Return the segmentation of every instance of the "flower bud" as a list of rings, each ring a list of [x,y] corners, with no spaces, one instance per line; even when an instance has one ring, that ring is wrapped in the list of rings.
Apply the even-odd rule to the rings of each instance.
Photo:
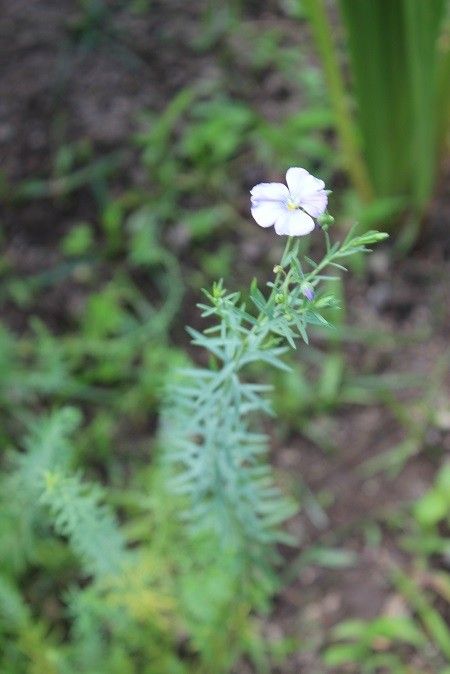
[[[329,227],[333,225],[334,221],[334,217],[327,213],[324,213],[317,218],[317,221],[321,228],[325,231],[326,231],[330,228]]]
[[[310,283],[306,282],[304,282],[301,286],[301,291],[304,296],[311,302],[314,299],[315,295],[313,287]]]
[[[382,232],[370,230],[359,236],[354,238],[350,242],[352,246],[363,246],[381,242],[388,238],[389,234]]]

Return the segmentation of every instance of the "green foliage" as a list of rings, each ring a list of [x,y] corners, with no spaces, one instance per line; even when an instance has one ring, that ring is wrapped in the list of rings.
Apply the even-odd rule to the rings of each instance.
[[[45,476],[45,488],[40,498],[41,503],[48,506],[57,533],[68,538],[73,549],[83,562],[83,566],[88,574],[100,577],[118,573],[125,557],[124,541],[110,512],[101,503],[103,495],[99,488],[83,483],[77,475],[64,476],[56,472],[46,471]]]
[[[437,78],[441,56],[438,49],[438,41],[445,9],[445,0],[425,3],[416,0],[372,1],[362,5],[343,0],[340,5],[348,36],[349,53],[354,77],[354,91],[358,105],[358,124],[362,133],[364,154],[376,194],[381,197],[408,194],[419,209],[424,207],[435,181],[435,173],[440,144],[445,141],[445,136],[438,137],[438,120],[440,114],[446,113],[438,107],[439,95]]]
[[[213,87],[187,87],[179,92],[159,115],[152,113],[142,115],[142,130],[135,139],[142,150],[142,162],[148,172],[152,186],[150,199],[153,220],[157,226],[178,221],[184,240],[197,242],[213,236],[220,228],[231,231],[241,219],[234,204],[241,198],[236,189],[236,175],[241,175],[244,181],[249,152],[265,164],[281,168],[290,164],[295,165],[302,155],[302,164],[307,167],[323,164],[325,177],[330,173],[334,163],[334,156],[329,143],[324,140],[323,133],[333,120],[320,95],[311,107],[297,114],[276,122],[266,120],[247,103],[229,96]],[[217,275],[206,269],[208,277],[213,278]],[[291,69],[298,74],[298,62]]]
[[[230,160],[236,152],[253,121],[253,115],[247,106],[218,98],[214,100],[198,103],[193,110],[193,119],[191,125],[186,128],[181,142],[181,153],[195,163],[197,170],[205,171],[205,175],[212,169],[216,168],[226,161]]]
[[[63,240],[62,245],[62,250],[65,255],[70,256],[79,256],[87,253],[92,250],[93,242],[93,238],[92,229],[88,223],[80,223],[73,227]]]
[[[331,246],[326,232],[327,253],[319,263],[298,260],[299,243],[290,240],[266,297],[253,281],[248,298],[254,311],[245,309],[237,293],[228,293],[220,281],[200,306],[204,316],[218,321],[203,334],[191,328],[194,343],[209,350],[213,369],[186,367],[175,381],[163,416],[162,467],[155,466],[150,474],[137,472],[136,483],[116,493],[82,477],[78,467],[92,440],[107,448],[114,430],[110,416],[98,415],[85,431],[80,430],[81,414],[69,406],[37,417],[25,409],[35,395],[68,395],[92,393],[92,383],[113,382],[114,371],[98,350],[107,348],[128,372],[137,353],[155,371],[165,363],[166,346],[144,348],[132,339],[129,324],[136,326],[123,298],[139,313],[140,305],[130,285],[116,282],[91,295],[81,322],[84,343],[59,341],[39,322],[34,323],[38,341],[29,354],[42,359],[42,372],[23,370],[16,384],[19,411],[3,410],[15,423],[28,425],[21,451],[11,451],[1,489],[0,540],[5,551],[0,576],[4,608],[0,618],[0,644],[5,646],[4,668],[18,674],[45,671],[67,674],[79,671],[143,673],[229,671],[238,658],[246,654],[262,672],[267,670],[271,654],[251,613],[265,611],[279,582],[271,566],[276,559],[274,542],[290,540],[281,525],[295,510],[294,504],[276,484],[266,459],[268,439],[253,428],[255,414],[270,413],[267,386],[246,381],[256,364],[287,370],[282,354],[300,338],[307,342],[307,326],[328,324],[322,312],[334,304],[333,295],[317,292],[328,267],[342,270],[341,261],[385,237],[376,233],[347,237],[343,243]],[[74,374],[86,352],[100,359],[95,369],[91,364],[86,387],[79,388]],[[141,392],[116,402],[117,410],[137,405],[155,383],[139,375]],[[14,362],[14,347],[6,331],[4,355],[12,356],[12,369],[4,373],[6,387],[20,372],[20,358]],[[23,599],[29,595],[40,608],[36,615],[29,612]],[[180,639],[185,639],[188,658],[179,656]],[[123,526],[113,509],[117,497]],[[312,300],[305,299],[305,288],[316,293]],[[69,629],[61,633],[61,621],[68,621]]]
[[[24,549],[31,546],[36,533],[36,527],[46,510],[57,533],[68,537],[74,552],[82,559],[87,574],[104,575],[118,570],[124,554],[124,545],[111,514],[99,502],[102,497],[101,491],[81,482],[79,476],[68,473],[73,462],[73,446],[69,439],[81,421],[78,410],[66,408],[41,420],[31,422],[30,431],[24,442],[25,452],[13,454],[12,463],[15,468],[7,477],[3,485],[4,491],[8,496],[5,512],[7,527],[2,530],[8,534],[8,527],[14,525],[22,532]]]
[[[237,600],[237,593],[242,590],[242,569],[232,550],[218,558],[208,538],[187,539],[177,521],[176,504],[172,495],[162,491],[160,475],[156,472],[151,479],[151,504],[144,492],[131,492],[134,516],[129,522],[130,531],[126,535],[106,499],[107,494],[98,485],[86,482],[74,470],[75,456],[73,437],[80,422],[80,414],[74,408],[66,408],[30,423],[30,430],[23,443],[24,451],[12,454],[9,469],[2,481],[0,524],[0,538],[4,552],[0,576],[0,637],[3,671],[12,671],[16,674],[48,671],[57,674],[71,674],[77,671],[148,673],[192,671],[177,652],[180,635],[187,632],[194,671],[203,671],[203,665],[215,666],[215,671],[226,671],[244,649],[264,659],[265,650],[249,617],[252,604],[248,594]],[[61,600],[67,604],[71,635],[64,637],[50,626],[61,619]],[[22,592],[31,594],[41,605],[38,618],[27,607]],[[31,564],[43,574],[36,585],[30,572]],[[128,543],[129,536],[134,541],[133,548]]]
[[[390,568],[390,580],[398,595],[398,600],[402,609],[398,615],[382,615],[370,621],[355,619],[340,623],[333,631],[333,642],[324,650],[324,662],[330,667],[355,665],[361,672],[376,672],[381,667],[387,667],[390,672],[401,674],[410,672],[435,671],[446,674],[450,663],[450,632],[444,616],[450,602],[450,578],[447,570],[440,569],[439,559],[447,559],[449,553],[448,526],[450,519],[449,481],[450,477],[449,465],[446,461],[440,469],[432,486],[420,499],[413,503],[408,514],[399,518],[400,527],[408,532],[404,539],[404,548],[413,553],[411,573],[407,573],[391,563]],[[417,663],[417,670],[412,666],[411,662]]]
[[[427,564],[430,556],[437,555],[445,559],[450,551],[450,543],[447,530],[450,519],[449,478],[450,474],[448,462],[445,462],[437,475],[433,485],[417,501],[413,507],[413,522],[414,526],[409,528],[405,541],[405,546]]]
[[[182,303],[187,284],[195,289],[235,270],[236,248],[244,234],[242,187],[266,168],[274,177],[284,166],[300,163],[330,177],[339,165],[329,133],[334,119],[325,99],[322,73],[296,38],[286,40],[283,17],[274,28],[266,20],[248,21],[248,14],[267,11],[238,1],[217,8],[212,1],[202,17],[204,32],[191,40],[196,50],[220,49],[223,63],[233,63],[232,40],[242,43],[238,78],[215,77],[184,85],[162,110],[143,113],[140,133],[116,153],[97,155],[99,145],[87,138],[63,137],[60,116],[51,121],[49,175],[31,175],[14,187],[0,174],[0,194],[21,226],[21,209],[50,212],[51,244],[39,241],[35,252],[52,253],[39,273],[22,269],[8,253],[0,261],[5,320],[0,326],[0,447],[3,471],[0,482],[0,671],[9,674],[223,674],[243,668],[264,674],[278,670],[285,655],[299,648],[298,638],[273,635],[265,616],[282,580],[272,565],[278,561],[278,543],[292,543],[283,522],[297,507],[287,494],[292,488],[318,528],[326,522],[323,500],[272,468],[268,460],[269,436],[258,431],[262,415],[274,412],[326,450],[335,449],[332,434],[317,428],[310,413],[327,411],[342,403],[373,404],[402,382],[347,373],[341,345],[345,329],[338,314],[343,300],[324,267],[329,263],[340,273],[342,260],[377,242],[378,236],[350,237],[339,246],[329,246],[323,262],[298,261],[296,246],[288,251],[268,291],[255,281],[242,297],[217,283],[200,306],[210,328],[190,332],[203,353],[196,368],[180,347],[180,324],[191,307],[191,295]],[[447,633],[428,596],[407,600],[419,617],[400,621],[379,619],[359,630],[336,633],[358,666],[403,667],[402,656],[378,658],[380,640],[388,640],[387,650],[430,648],[441,666]],[[81,0],[67,27],[77,53],[105,48],[133,69],[138,57],[122,38],[122,14],[129,10],[145,12],[153,8],[151,1]],[[448,541],[440,532],[447,524],[445,488],[437,484],[417,504],[404,546],[428,565],[430,555],[448,556]],[[354,552],[330,544],[302,550],[298,566],[313,564],[338,570],[355,564]],[[365,228],[404,208],[404,198],[390,197],[366,207],[352,206]],[[273,79],[283,90],[260,111],[254,83]],[[306,344],[310,331],[332,334],[327,356]],[[156,412],[175,371],[160,436],[155,442]],[[283,2],[278,10],[295,19],[304,19],[306,3]],[[298,347],[299,361],[293,365],[288,349]],[[305,287],[317,294],[312,302],[305,300]],[[274,369],[275,392],[265,383]],[[445,83],[446,69],[442,63],[438,78]],[[294,97],[284,105],[284,87]],[[448,587],[439,575],[441,594]],[[312,387],[308,368],[316,370]],[[404,596],[414,589],[403,583]],[[299,99],[301,112],[291,111]],[[441,114],[441,134],[447,119]]]
[[[327,648],[324,657],[325,664],[332,667],[340,666],[350,663],[357,665],[360,671],[364,674],[377,671],[381,667],[388,667],[392,674],[407,674],[409,667],[403,663],[400,655],[390,652],[395,645],[403,645],[421,647],[426,643],[426,638],[410,617],[391,617],[383,616],[370,621],[352,620],[341,623],[333,630],[333,637],[340,642]]]
[[[295,165],[300,155],[304,164],[311,165],[318,161],[323,162],[324,168],[324,179],[334,166],[335,162],[335,154],[330,144],[324,137],[323,132],[333,124],[333,117],[331,111],[324,106],[316,106],[287,117],[279,124],[274,124],[261,119],[254,134],[255,149],[261,160],[268,164],[274,162],[281,166]]]
[[[445,521],[450,517],[450,463],[446,463],[441,469],[432,488],[417,501],[414,507],[414,515],[418,523],[425,529],[437,526],[440,522]]]
[[[355,237],[350,233],[344,242],[332,245],[325,231],[327,252],[319,264],[306,257],[304,264],[298,259],[299,243],[289,240],[273,281],[268,283],[270,293],[265,297],[254,280],[249,291],[249,300],[254,313],[243,304],[239,293],[228,293],[221,282],[214,284],[211,292],[204,292],[208,302],[198,305],[204,317],[214,321],[203,333],[188,327],[193,344],[204,349],[210,358],[211,368],[193,368],[182,370],[178,382],[170,388],[163,416],[161,443],[164,449],[164,459],[171,465],[174,475],[169,487],[186,499],[185,515],[195,532],[218,532],[249,564],[249,568],[267,568],[273,557],[273,543],[289,540],[279,525],[294,513],[292,504],[281,495],[266,459],[269,438],[255,430],[251,423],[255,414],[271,414],[271,406],[267,398],[268,386],[246,381],[245,372],[254,364],[269,365],[276,369],[290,371],[282,357],[290,347],[295,349],[298,338],[308,344],[308,325],[328,326],[322,310],[334,304],[334,296],[316,294],[311,300],[305,297],[304,288],[316,289],[320,283],[332,279],[322,272],[328,268],[345,269],[340,263],[345,258],[367,250],[366,246],[384,239],[386,235],[374,231]]]
[[[340,1],[341,14],[346,31],[348,52],[352,73],[351,92],[358,106],[354,119],[347,102],[347,93],[338,65],[338,54],[331,38],[332,29],[321,0],[307,0],[306,4],[316,43],[322,58],[328,82],[330,97],[347,167],[355,187],[363,201],[403,197],[407,200],[406,209],[417,218],[423,211],[432,194],[439,160],[447,142],[449,111],[447,91],[450,76],[448,50],[448,40],[439,40],[443,30],[447,3],[443,0],[424,3],[420,0],[370,0],[366,2]]]

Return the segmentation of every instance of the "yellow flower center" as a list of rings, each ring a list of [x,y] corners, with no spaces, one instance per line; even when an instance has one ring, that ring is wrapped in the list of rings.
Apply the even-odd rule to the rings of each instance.
[[[291,200],[290,199],[287,203],[287,206],[289,210],[296,210],[298,207],[298,205],[294,202]]]

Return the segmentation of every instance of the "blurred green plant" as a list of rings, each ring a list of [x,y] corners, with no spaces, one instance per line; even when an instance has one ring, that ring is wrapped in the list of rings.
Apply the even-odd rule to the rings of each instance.
[[[419,671],[403,661],[401,653],[395,652],[395,646],[422,648],[426,643],[426,637],[417,626],[412,618],[406,617],[394,617],[382,616],[371,621],[366,622],[362,620],[350,620],[340,623],[332,632],[332,637],[338,641],[325,650],[324,661],[326,665],[333,668],[352,664],[354,670],[366,674],[382,671],[388,671],[392,674],[411,674]]]
[[[264,668],[269,653],[259,633],[259,623],[249,616],[252,604],[241,594],[241,571],[233,554],[217,556],[208,537],[186,538],[177,518],[178,500],[162,488],[164,481],[158,468],[134,474],[135,484],[117,491],[116,498],[126,525],[120,525],[113,509],[114,493],[82,478],[76,467],[77,457],[75,439],[81,420],[81,414],[75,408],[63,408],[49,415],[27,420],[28,433],[22,443],[22,450],[10,452],[7,469],[1,477],[0,540],[3,552],[0,573],[0,671],[16,674],[71,674],[77,672],[148,674],[202,672],[226,672],[239,655],[246,653]],[[264,600],[268,587],[259,587],[260,600]]]
[[[449,91],[450,65],[448,1],[442,0],[427,2],[420,0],[368,0],[364,2],[341,0],[339,4],[347,38],[347,51],[352,73],[352,82],[350,90],[344,81],[340,66],[340,54],[333,40],[334,26],[327,15],[324,0],[305,0],[304,4],[312,29],[316,45],[322,60],[342,149],[344,163],[362,202],[369,202],[402,197],[406,201],[400,207],[410,213],[408,231],[410,240],[414,237],[418,224],[435,187],[438,164],[448,145],[450,110]],[[349,99],[350,93],[357,104],[354,115]]]
[[[216,537],[216,545],[221,551],[224,540],[241,562],[244,574],[254,583],[260,583],[277,557],[274,546],[278,541],[291,542],[280,525],[296,510],[277,486],[266,459],[269,438],[253,429],[251,422],[255,415],[272,414],[272,406],[266,395],[271,387],[246,381],[245,371],[258,363],[284,371],[290,369],[281,357],[300,340],[308,345],[308,326],[329,326],[323,312],[337,304],[333,293],[315,294],[320,287],[334,278],[328,270],[345,270],[341,262],[354,255],[368,250],[366,246],[383,240],[387,235],[374,231],[356,237],[351,231],[344,242],[331,245],[328,232],[324,231],[326,251],[322,260],[317,263],[307,257],[299,261],[299,240],[289,238],[280,263],[274,268],[275,280],[267,284],[270,290],[265,297],[255,279],[250,287],[249,302],[257,313],[247,310],[238,292],[228,293],[221,282],[214,284],[210,293],[205,291],[206,303],[198,304],[203,316],[215,322],[202,332],[188,327],[194,345],[206,350],[211,367],[184,368],[168,390],[168,399],[163,411],[161,439],[165,460],[174,474],[167,487],[185,499],[184,517],[196,536],[200,531]]]
[[[324,650],[324,663],[331,667],[347,666],[364,673],[377,672],[383,667],[394,674],[420,673],[426,671],[446,674],[450,669],[450,631],[445,617],[450,605],[450,576],[446,567],[450,549],[449,533],[450,521],[450,464],[445,461],[437,474],[433,486],[406,511],[396,512],[391,523],[403,533],[403,547],[412,555],[410,572],[406,573],[389,560],[387,571],[397,595],[398,614],[380,616],[369,621],[353,619],[338,624],[332,633],[333,642]]]
[[[321,135],[324,129],[330,126],[332,118],[329,110],[319,101],[299,115],[288,116],[280,122],[270,122],[259,115],[247,103],[235,99],[211,88],[187,87],[179,92],[160,114],[148,113],[141,116],[142,130],[135,139],[142,152],[142,163],[147,170],[151,187],[151,202],[155,219],[161,224],[176,223],[184,242],[213,240],[218,229],[235,230],[240,220],[236,175],[243,175],[250,151],[263,164],[278,166],[294,165],[301,155],[306,168],[319,164],[324,165],[324,177],[330,176],[334,165],[334,154]],[[206,281],[219,275],[208,269],[202,252],[200,263],[206,273]],[[213,255],[220,256],[220,250],[215,250]]]
[[[1,298],[23,322],[23,332],[0,325],[0,447],[3,452],[0,497],[0,548],[6,551],[0,564],[0,671],[10,674],[163,674],[215,674],[229,671],[240,657],[250,660],[255,670],[264,674],[298,643],[296,638],[266,638],[262,616],[281,581],[266,562],[266,540],[253,560],[217,544],[217,532],[187,530],[178,515],[189,510],[186,497],[167,487],[170,477],[157,458],[168,450],[152,446],[154,415],[171,372],[191,366],[186,354],[171,344],[187,276],[196,286],[229,273],[236,253],[233,243],[218,236],[220,229],[228,233],[239,224],[240,182],[247,180],[249,153],[274,171],[303,157],[306,167],[320,163],[325,177],[336,168],[335,152],[322,135],[333,119],[323,100],[321,72],[303,59],[299,68],[298,49],[282,47],[282,31],[267,30],[262,39],[258,27],[250,58],[252,67],[262,74],[269,66],[283,72],[285,78],[309,89],[303,113],[277,121],[264,120],[248,103],[227,91],[186,87],[162,111],[143,115],[143,131],[136,138],[147,183],[124,191],[121,171],[127,152],[97,157],[89,141],[63,142],[57,147],[49,177],[25,179],[15,190],[5,180],[0,189],[8,205],[15,207],[38,198],[66,207],[93,195],[96,212],[78,216],[69,230],[61,228],[57,263],[41,273],[20,277],[6,257],[1,262]],[[293,427],[305,419],[302,430],[321,445],[328,440],[307,422],[313,411],[329,410],[341,402],[379,401],[393,382],[347,374],[340,341],[343,328],[326,298],[339,292],[328,288],[309,305],[294,327],[287,319],[275,339],[294,339],[291,331],[304,329],[303,320],[317,330],[329,320],[338,326],[327,357],[310,348],[303,364],[283,373],[282,385],[274,397],[274,407]],[[128,3],[82,0],[71,31],[76,45],[89,50],[103,44],[120,49],[114,11]],[[196,44],[203,50],[224,39],[229,28],[241,29],[242,1],[216,11],[213,2],[204,18],[207,29]],[[302,561],[339,569],[354,562],[351,552],[318,546],[304,552]],[[285,535],[278,519],[292,510],[278,490],[286,510],[271,511],[274,495],[268,483],[261,509],[269,539]],[[257,455],[253,466],[244,463],[242,484],[252,474],[263,490],[272,472]],[[63,318],[48,316],[41,297],[62,290]],[[272,353],[281,347],[270,340],[262,346],[263,363],[249,369],[259,380]],[[259,399],[266,410],[264,385],[242,383],[250,399],[247,412]],[[304,485],[296,490],[320,522],[324,512]],[[307,382],[308,365],[319,369],[317,394],[313,395]],[[253,283],[249,299],[259,311],[262,293]],[[304,16],[297,2],[288,2],[284,7],[291,16]],[[229,514],[242,522],[242,514],[229,497]],[[134,0],[134,10],[147,11],[151,1]],[[84,407],[85,420],[75,408],[59,408],[69,403]],[[365,224],[378,220],[380,210],[368,213]],[[305,273],[321,276],[312,262]],[[214,354],[209,361],[217,375],[218,359]],[[255,433],[256,450],[267,446]],[[251,544],[259,530],[256,526],[248,537]]]

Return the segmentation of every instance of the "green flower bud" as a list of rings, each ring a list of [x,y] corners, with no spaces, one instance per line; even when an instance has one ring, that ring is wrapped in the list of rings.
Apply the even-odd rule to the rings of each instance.
[[[334,217],[330,215],[330,214],[326,212],[317,218],[318,223],[324,231],[328,231],[329,227],[333,225],[334,221]]]

